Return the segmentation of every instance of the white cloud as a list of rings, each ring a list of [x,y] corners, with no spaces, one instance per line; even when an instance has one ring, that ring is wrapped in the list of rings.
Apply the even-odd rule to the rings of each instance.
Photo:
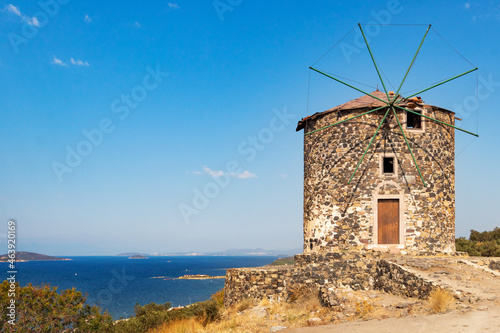
[[[209,168],[205,166],[204,165],[203,169],[207,175],[208,174],[211,175],[213,177],[220,177],[224,175],[224,171],[218,171],[212,170]]]
[[[465,6],[465,9],[469,9],[470,7],[470,3],[468,2],[466,2],[464,6]]]
[[[240,173],[232,173],[230,174],[233,178],[244,179],[255,178],[259,177],[255,174],[248,171],[244,171]]]
[[[137,21],[136,22],[135,20],[134,25],[139,28],[141,27],[141,24]]]
[[[221,170],[213,170],[206,166],[203,167],[203,172],[197,171],[186,172],[186,173],[191,174],[200,175],[205,174],[209,175],[214,178],[219,178],[225,175],[228,175],[233,178],[242,179],[256,178],[259,177],[255,174],[248,171],[229,173],[225,171]]]
[[[52,63],[56,65],[63,66],[69,66],[61,60],[57,58],[54,55],[53,60],[53,62]]]
[[[178,4],[174,3],[168,3],[168,6],[171,8],[175,9],[179,9],[179,8]]]
[[[17,16],[22,17],[22,15],[18,7],[15,6],[11,4],[9,4],[5,6],[5,10],[11,13],[12,13]]]
[[[81,66],[90,66],[88,62],[86,60],[85,62],[79,59],[75,61],[72,57],[71,60],[70,58],[72,64],[74,65]]]
[[[87,15],[85,15],[84,20],[84,22],[88,24],[92,22],[92,19]]]
[[[19,17],[23,21],[29,25],[40,27],[40,23],[36,17],[30,17],[25,15],[21,13],[20,9],[16,6],[11,4],[9,4],[4,7],[4,11],[6,11]]]
[[[35,27],[40,27],[40,25],[38,19],[35,17],[29,18],[31,17],[25,17],[26,22],[30,25],[37,26]]]

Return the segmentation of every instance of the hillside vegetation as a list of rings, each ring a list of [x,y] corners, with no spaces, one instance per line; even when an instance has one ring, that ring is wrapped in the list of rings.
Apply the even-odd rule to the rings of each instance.
[[[489,231],[479,232],[471,229],[471,231],[469,239],[462,237],[456,239],[456,250],[468,253],[471,256],[499,257],[500,257],[500,228],[496,227],[493,231]]]

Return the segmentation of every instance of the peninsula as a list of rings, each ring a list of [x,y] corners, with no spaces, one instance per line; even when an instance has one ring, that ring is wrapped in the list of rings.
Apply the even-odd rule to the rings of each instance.
[[[55,261],[70,260],[72,259],[56,257],[41,254],[30,252],[26,252],[20,251],[15,253],[15,262],[39,261]],[[9,256],[8,254],[4,254],[0,256],[0,262],[5,262],[9,261]]]

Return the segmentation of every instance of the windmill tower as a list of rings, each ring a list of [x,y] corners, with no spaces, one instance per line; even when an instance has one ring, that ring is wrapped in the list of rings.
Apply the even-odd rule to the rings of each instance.
[[[387,90],[361,26],[359,26],[384,91],[366,92],[312,67],[310,69],[360,92],[362,96],[333,108],[302,119],[298,124],[297,131],[304,130],[304,253],[347,251],[364,249],[404,251],[408,253],[450,253],[455,251],[455,129],[478,136],[455,126],[455,115],[452,111],[425,103],[419,96],[424,92],[476,70],[475,68],[406,97],[399,95],[400,91],[427,35],[429,26],[397,91],[393,92]]]

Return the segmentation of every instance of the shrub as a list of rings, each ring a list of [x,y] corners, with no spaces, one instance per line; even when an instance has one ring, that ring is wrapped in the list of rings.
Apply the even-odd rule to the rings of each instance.
[[[9,281],[4,281],[0,286],[0,308],[1,312],[0,323],[1,332],[59,332],[63,331],[84,332],[113,332],[113,325],[111,317],[108,313],[101,314],[100,307],[85,305],[86,298],[79,292],[74,289],[69,289],[57,294],[57,287],[52,287],[45,285],[39,287],[35,287],[30,284],[24,287],[20,287],[17,283],[15,284],[16,314],[16,326],[9,324],[9,320],[7,307],[10,301],[8,294],[10,286]]]
[[[134,333],[147,332],[149,329],[154,328],[164,323],[169,322],[172,318],[171,314],[168,310],[170,309],[170,303],[161,304],[151,303],[143,306],[136,304],[134,308],[135,316],[125,321],[121,321],[115,324],[116,331],[122,333]]]
[[[212,295],[212,299],[215,300],[215,301],[220,308],[223,308],[224,306],[224,292],[225,291],[221,290],[220,291]]]
[[[489,231],[479,232],[472,229],[468,240],[463,237],[456,239],[456,245],[457,251],[467,252],[471,256],[485,256],[489,257],[494,256],[500,256],[500,228],[496,227],[493,231]]]

